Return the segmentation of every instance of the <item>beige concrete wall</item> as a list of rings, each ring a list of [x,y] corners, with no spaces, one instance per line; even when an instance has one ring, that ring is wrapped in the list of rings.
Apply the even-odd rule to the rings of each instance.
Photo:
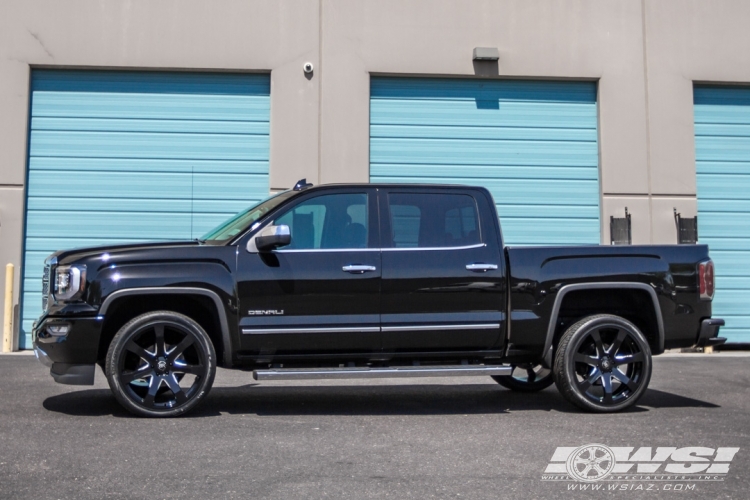
[[[696,212],[692,92],[693,81],[750,83],[750,69],[746,55],[750,46],[750,2],[743,0],[405,0],[132,0],[7,0],[0,2],[0,262],[20,265],[21,255],[30,67],[120,68],[174,70],[253,71],[271,72],[271,189],[282,189],[304,176],[315,183],[369,180],[369,81],[372,74],[508,78],[588,79],[598,81],[602,242],[609,242],[609,215],[622,216],[625,205],[633,215],[633,243],[674,243],[673,208],[688,216]],[[471,51],[477,46],[499,48],[499,65],[474,64]],[[308,60],[316,66],[312,77],[305,77],[301,66]]]

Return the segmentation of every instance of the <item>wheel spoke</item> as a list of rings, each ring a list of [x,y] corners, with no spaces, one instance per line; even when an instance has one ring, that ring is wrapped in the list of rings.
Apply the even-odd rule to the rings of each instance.
[[[128,384],[135,380],[143,378],[147,376],[152,375],[152,369],[150,365],[146,365],[136,370],[128,372],[122,373],[120,377],[123,383]]]
[[[602,382],[604,393],[604,399],[605,403],[612,403],[612,382],[611,377],[612,377],[611,373],[603,373],[602,376]]]
[[[189,347],[194,343],[194,339],[192,335],[187,335],[180,343],[169,352],[167,357],[168,361],[172,362]]]
[[[612,375],[625,385],[632,391],[633,391],[637,388],[637,384],[636,384],[626,375],[616,368],[612,371]]]
[[[164,379],[166,383],[175,396],[177,404],[181,404],[185,402],[187,398],[183,390],[180,386],[174,375],[169,375]]]
[[[592,366],[598,366],[599,360],[597,357],[587,355],[580,353],[576,353],[574,356],[574,362],[579,363],[583,363]]]
[[[164,325],[159,324],[154,327],[155,336],[156,352],[156,356],[165,356],[166,354],[165,344],[164,337]]]
[[[145,361],[150,362],[155,359],[155,355],[137,344],[132,340],[125,345],[125,350],[129,351],[135,354]]]
[[[643,362],[645,358],[643,352],[633,353],[635,354],[622,355],[616,356],[614,359],[615,365],[619,366],[620,365],[634,363],[639,362]]]
[[[529,368],[526,370],[528,378],[527,382],[529,383],[533,383],[536,379],[536,373],[533,368]]]
[[[594,341],[596,348],[597,352],[597,356],[600,358],[604,356],[605,352],[600,334],[598,330],[591,331],[591,336]]]
[[[191,374],[198,376],[203,375],[204,369],[203,364],[193,365],[189,365],[175,360],[171,371],[180,373]]]
[[[143,401],[145,406],[153,407],[155,397],[161,384],[162,379],[156,376],[152,376],[149,385],[147,394]]]
[[[593,372],[583,381],[579,384],[582,391],[585,392],[602,376],[602,372],[596,367]]]
[[[619,350],[623,341],[624,341],[627,336],[627,331],[620,329],[618,333],[616,338],[610,347],[608,351],[609,356],[615,356]]]

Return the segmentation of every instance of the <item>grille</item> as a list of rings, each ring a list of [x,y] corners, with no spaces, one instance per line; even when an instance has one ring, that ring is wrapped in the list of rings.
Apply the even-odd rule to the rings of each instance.
[[[45,265],[44,270],[42,281],[42,307],[43,311],[47,310],[49,296],[50,276],[50,271],[51,269],[49,265]]]

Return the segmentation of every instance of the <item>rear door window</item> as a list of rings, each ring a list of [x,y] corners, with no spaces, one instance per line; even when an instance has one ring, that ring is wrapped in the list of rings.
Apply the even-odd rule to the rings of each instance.
[[[464,194],[424,193],[389,193],[388,198],[391,232],[391,248],[432,248],[468,246],[481,243],[477,205],[472,196]]]

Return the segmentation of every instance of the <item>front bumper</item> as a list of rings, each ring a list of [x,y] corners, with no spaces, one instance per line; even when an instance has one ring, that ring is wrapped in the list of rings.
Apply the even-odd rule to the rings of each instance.
[[[99,343],[101,335],[102,317],[59,317],[43,316],[33,327],[34,352],[37,358],[41,363],[50,368],[50,374],[56,382],[68,385],[94,385],[95,365],[98,359]],[[69,325],[66,335],[52,335],[49,330],[50,325]]]
[[[722,337],[718,337],[720,327],[724,326],[725,322],[723,319],[715,318],[707,319],[702,321],[697,343],[696,345],[700,347],[715,346],[720,345],[725,343],[727,339]]]

